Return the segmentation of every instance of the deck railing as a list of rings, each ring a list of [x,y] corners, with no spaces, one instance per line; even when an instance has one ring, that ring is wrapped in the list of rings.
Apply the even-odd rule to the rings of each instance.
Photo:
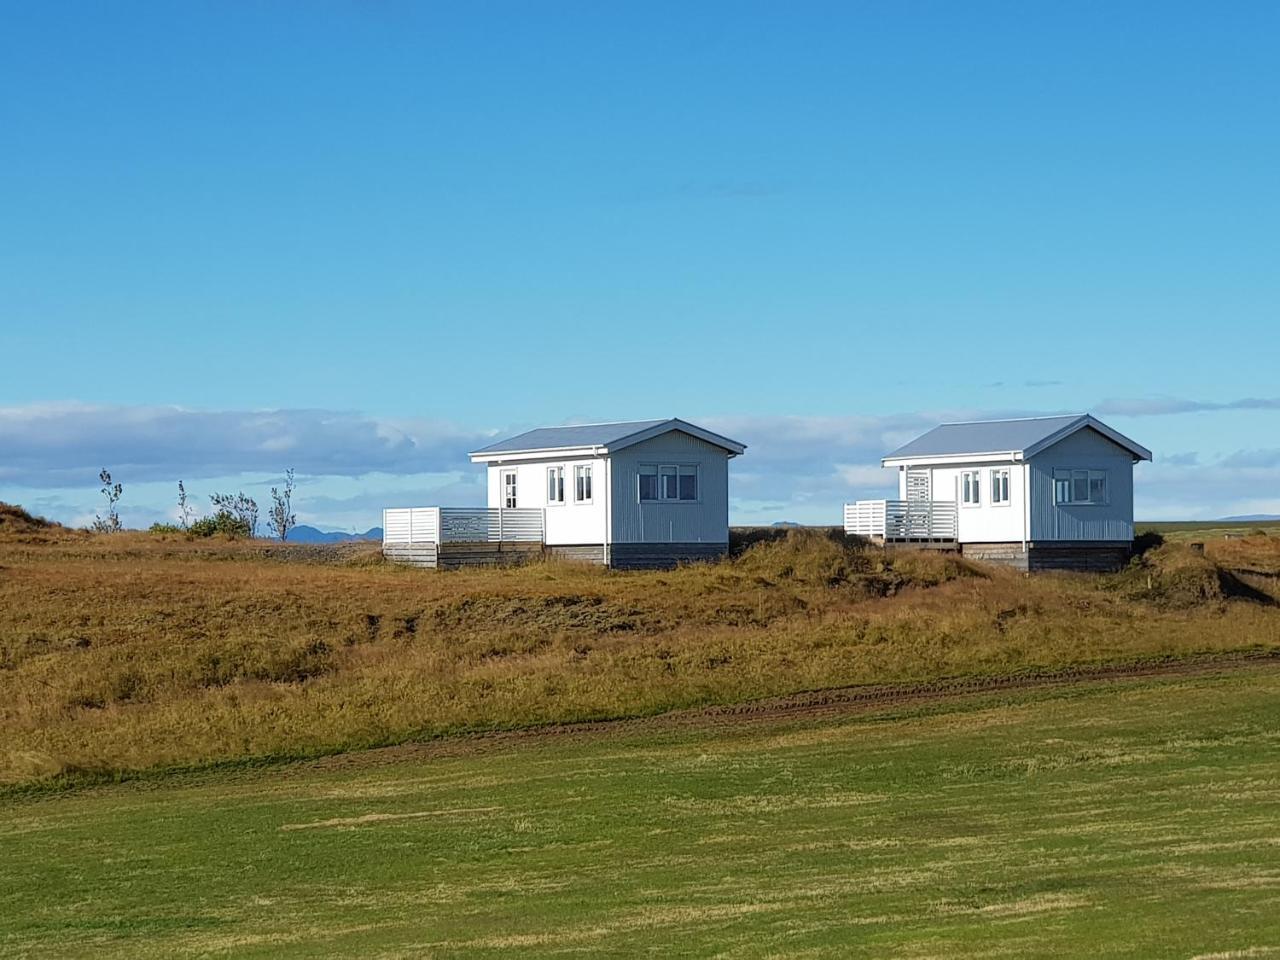
[[[887,541],[902,540],[908,541],[955,540],[958,532],[958,519],[956,503],[951,501],[863,500],[846,504],[844,510],[844,527],[847,534],[882,539]]]
[[[544,537],[544,511],[540,508],[475,508],[422,507],[385,509],[383,513],[383,544],[517,542],[542,542]]]

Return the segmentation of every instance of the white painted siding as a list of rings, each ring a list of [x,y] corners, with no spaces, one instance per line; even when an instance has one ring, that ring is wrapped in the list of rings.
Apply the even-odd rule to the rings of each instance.
[[[611,455],[612,543],[728,543],[728,453],[723,449],[679,431],[671,431],[634,446],[624,448]],[[693,502],[640,503],[638,493],[638,469],[641,464],[698,465],[698,500]]]
[[[517,505],[521,508],[545,508],[545,542],[549,545],[585,545],[604,544],[606,537],[606,462],[604,458],[552,459],[490,465],[487,469],[489,507],[503,507],[502,473],[508,470],[517,471]],[[577,503],[574,499],[574,465],[592,464],[593,500],[589,503]],[[565,479],[565,500],[563,504],[549,504],[547,470],[550,466],[563,466]]]
[[[1131,541],[1133,537],[1133,460],[1129,452],[1091,429],[1084,428],[1029,459],[1032,493],[1031,525],[1032,539],[1038,541]],[[1058,505],[1054,501],[1053,473],[1054,469],[1106,469],[1109,501],[1106,505]]]
[[[931,498],[937,500],[950,500],[957,503],[958,528],[958,541],[978,543],[1023,541],[1024,535],[1026,490],[1022,465],[1011,460],[1006,463],[981,463],[931,467]],[[960,485],[962,472],[977,471],[980,478],[980,502],[976,505],[966,505],[961,502]],[[992,470],[1009,470],[1009,502],[997,505],[992,502]]]

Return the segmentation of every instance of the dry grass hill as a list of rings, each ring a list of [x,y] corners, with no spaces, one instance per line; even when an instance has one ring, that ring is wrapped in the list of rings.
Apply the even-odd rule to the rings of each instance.
[[[823,533],[797,529],[747,547],[731,560],[664,572],[618,573],[562,562],[448,573],[386,566],[373,545],[283,546],[256,541],[197,541],[144,534],[89,535],[45,523],[13,507],[0,509],[0,784],[10,788],[186,766],[312,756],[464,732],[632,716],[841,686],[1080,669],[1085,665],[1280,651],[1280,537],[1260,535],[1208,542],[1203,554],[1180,542],[1156,546],[1120,575],[1022,575],[926,553],[883,554]]]

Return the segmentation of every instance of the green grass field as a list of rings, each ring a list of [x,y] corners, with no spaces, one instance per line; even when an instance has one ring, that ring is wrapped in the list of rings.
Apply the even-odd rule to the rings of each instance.
[[[1188,521],[1140,522],[1135,525],[1135,532],[1139,535],[1146,533],[1156,533],[1170,541],[1234,538],[1244,537],[1259,531],[1264,531],[1271,536],[1280,536],[1280,521],[1215,521]]]
[[[1271,662],[1202,675],[1092,683],[869,710],[768,719],[658,719],[559,735],[516,735],[340,757],[312,763],[194,774],[5,801],[0,823],[0,955],[20,957],[498,957],[523,956],[946,957],[1280,957],[1280,669]]]

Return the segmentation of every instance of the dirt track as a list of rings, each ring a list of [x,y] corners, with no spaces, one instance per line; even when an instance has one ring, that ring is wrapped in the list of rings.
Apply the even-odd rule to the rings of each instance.
[[[1280,667],[1280,652],[1262,651],[1167,661],[1123,664],[1083,665],[1065,669],[986,677],[945,679],[919,684],[868,685],[811,691],[729,705],[684,709],[651,716],[541,726],[517,730],[467,734],[331,756],[299,764],[296,769],[334,769],[370,767],[437,757],[457,757],[528,743],[567,738],[586,739],[638,733],[723,726],[734,726],[796,718],[831,719],[895,707],[1002,692],[1057,688],[1092,682],[1201,675],[1243,669]]]

